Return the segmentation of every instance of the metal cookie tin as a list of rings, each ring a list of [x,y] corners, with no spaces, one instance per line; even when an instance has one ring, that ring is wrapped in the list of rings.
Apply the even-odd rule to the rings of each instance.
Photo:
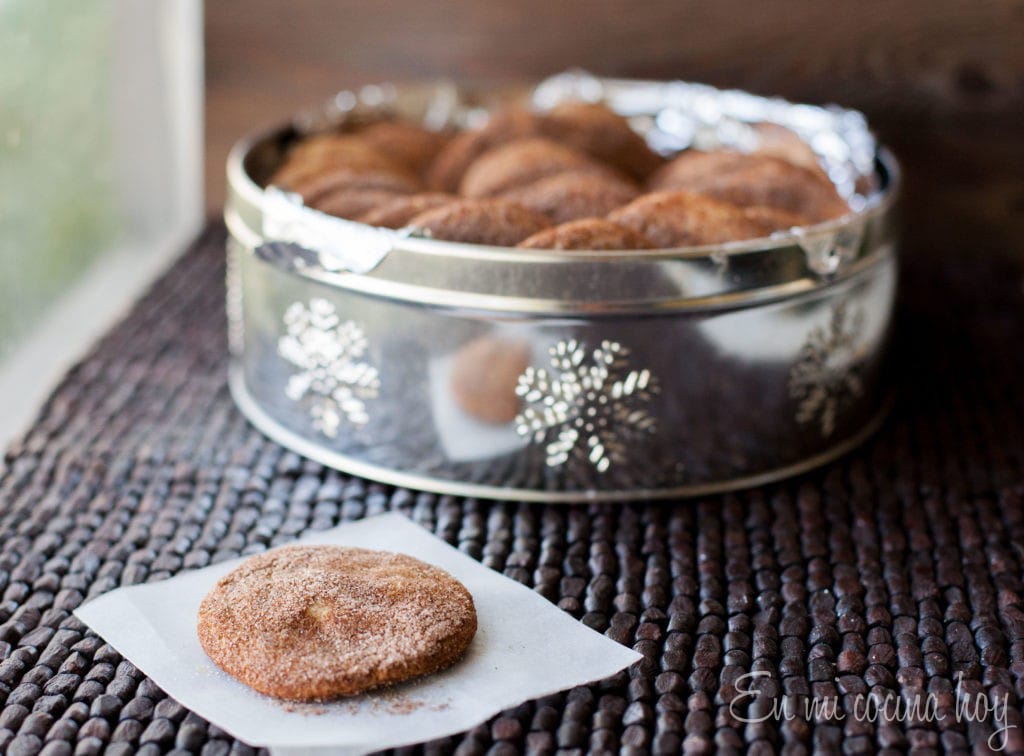
[[[265,182],[296,134],[387,110],[436,125],[473,123],[483,114],[477,103],[448,85],[407,89],[376,87],[338,95],[328,107],[268,135],[238,144],[228,161],[230,195],[225,214],[230,234],[228,286],[232,392],[241,410],[263,432],[295,451],[343,471],[396,485],[458,495],[558,502],[688,496],[754,485],[807,470],[851,449],[876,427],[887,403],[882,368],[893,305],[896,273],[892,210],[899,179],[893,159],[876,145],[859,113],[805,106],[692,84],[599,79],[577,72],[551,78],[533,90],[533,104],[541,109],[567,98],[602,100],[624,115],[659,149],[756,145],[756,121],[785,124],[810,143],[854,210],[842,219],[765,239],[698,248],[594,253],[523,250],[437,241],[333,218],[303,207]],[[520,371],[504,380],[504,402],[517,402],[518,415],[505,424],[488,423],[465,412],[453,396],[453,371],[495,368],[455,358],[467,344],[482,337],[524,356]]]

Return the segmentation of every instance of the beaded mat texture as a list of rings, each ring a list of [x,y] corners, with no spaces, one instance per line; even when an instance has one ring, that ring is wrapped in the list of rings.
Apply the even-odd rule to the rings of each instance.
[[[122,585],[151,581],[289,541],[301,533],[387,510],[399,510],[483,563],[532,587],[581,621],[644,654],[644,662],[600,684],[524,704],[469,732],[424,746],[429,753],[600,752],[763,751],[983,750],[994,725],[953,716],[957,692],[1008,701],[1009,752],[1024,748],[1024,598],[1022,594],[1024,555],[1024,292],[1019,271],[1008,261],[962,257],[907,260],[894,350],[898,405],[885,427],[860,450],[815,473],[756,490],[680,503],[562,507],[478,501],[401,490],[342,475],[288,452],[250,427],[233,405],[226,387],[222,225],[215,223],[121,323],[64,379],[27,435],[5,453],[0,482],[0,754],[248,753],[252,750],[179,705],[70,615],[81,601]],[[826,716],[743,723],[729,711],[741,674],[767,670],[747,719],[770,713],[769,696],[832,698],[845,718]],[[854,715],[858,694],[932,695],[942,719],[870,721]]]

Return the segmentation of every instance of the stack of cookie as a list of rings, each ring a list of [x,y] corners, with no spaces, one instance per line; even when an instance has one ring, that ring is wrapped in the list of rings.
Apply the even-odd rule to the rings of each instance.
[[[438,133],[408,122],[379,121],[354,130],[309,137],[296,143],[269,182],[301,195],[307,206],[340,217],[389,228],[411,227],[418,233],[449,241],[540,249],[609,250],[663,248],[719,243],[767,236],[775,231],[817,223],[846,214],[849,209],[806,145],[786,129],[770,124],[758,125],[761,147],[757,153],[684,151],[667,159],[654,152],[626,120],[603,105],[572,102],[539,114],[517,107],[495,112],[482,128],[454,133]]]

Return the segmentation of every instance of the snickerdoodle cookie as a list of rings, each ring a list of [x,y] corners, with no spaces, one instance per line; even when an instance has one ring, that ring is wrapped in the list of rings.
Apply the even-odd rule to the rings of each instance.
[[[501,246],[514,246],[520,241],[551,225],[550,220],[542,214],[516,203],[500,199],[462,199],[427,211],[413,218],[408,225],[419,233],[438,239],[468,243]]]
[[[417,124],[405,121],[380,121],[371,124],[358,131],[357,136],[374,149],[419,174],[423,173],[448,141],[449,135],[428,129]]]
[[[485,152],[511,140],[537,134],[539,127],[539,117],[523,107],[510,106],[493,112],[487,122],[480,128],[459,133],[446,144],[429,166],[426,174],[428,187],[436,190],[453,193],[457,192],[465,172],[476,159]]]
[[[540,179],[524,186],[520,186],[503,193],[502,197],[543,213],[557,223],[564,223],[579,219],[603,216],[609,212],[635,199],[640,193],[636,185],[622,179],[589,171],[570,170]]]
[[[450,666],[464,654],[477,629],[474,601],[465,587],[448,573],[404,554],[337,546],[295,546],[280,547],[249,559],[220,580],[202,601],[198,615],[198,636],[203,649],[220,668],[253,689],[278,698],[303,701],[335,698],[432,673]]]
[[[492,197],[552,175],[569,170],[587,170],[605,175],[615,175],[612,169],[598,164],[581,152],[544,138],[532,137],[508,142],[485,153],[468,166],[460,186],[460,194],[469,197]]]
[[[400,175],[415,183],[415,179],[403,165],[374,147],[366,141],[354,135],[329,133],[307,137],[295,143],[288,151],[283,163],[270,179],[269,183],[306,195],[304,188],[307,182],[316,180],[340,170],[356,173],[378,173]]]
[[[745,208],[689,191],[665,191],[642,195],[631,203],[609,214],[607,218],[647,238],[654,247],[661,248],[722,243],[730,241],[757,238],[788,227],[790,214],[762,208]]]
[[[649,249],[653,244],[644,236],[635,230],[603,218],[584,218],[559,225],[539,232],[520,242],[517,246],[521,248],[563,250],[584,250],[595,251],[612,250]]]
[[[375,226],[397,229],[406,225],[415,217],[423,212],[449,204],[457,200],[456,196],[438,192],[427,192],[396,197],[376,207],[356,219],[361,222]]]
[[[813,223],[841,216],[849,211],[849,207],[829,180],[821,173],[770,155],[740,153],[728,151],[699,152],[691,150],[683,153],[658,171],[651,179],[649,186],[654,191],[687,190],[740,206],[765,206],[804,216]]]
[[[567,102],[556,106],[544,114],[540,123],[540,133],[554,140],[574,148],[601,162],[613,167],[637,180],[644,179],[664,162],[663,158],[651,149],[643,137],[633,130],[626,119],[602,103]]]

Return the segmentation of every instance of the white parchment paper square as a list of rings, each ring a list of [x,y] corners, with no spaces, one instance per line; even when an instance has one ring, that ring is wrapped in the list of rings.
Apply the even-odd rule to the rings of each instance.
[[[640,655],[583,625],[530,589],[486,567],[398,514],[384,514],[309,535],[299,542],[367,547],[405,553],[447,570],[469,589],[477,608],[479,629],[464,659],[444,672],[392,688],[326,704],[291,705],[256,693],[219,670],[203,652],[195,630],[199,602],[218,579],[240,563],[240,559],[185,573],[162,582],[118,589],[86,603],[74,613],[176,700],[241,740],[284,754],[356,754],[430,740],[469,729],[503,710],[527,700],[607,677],[640,659]]]

